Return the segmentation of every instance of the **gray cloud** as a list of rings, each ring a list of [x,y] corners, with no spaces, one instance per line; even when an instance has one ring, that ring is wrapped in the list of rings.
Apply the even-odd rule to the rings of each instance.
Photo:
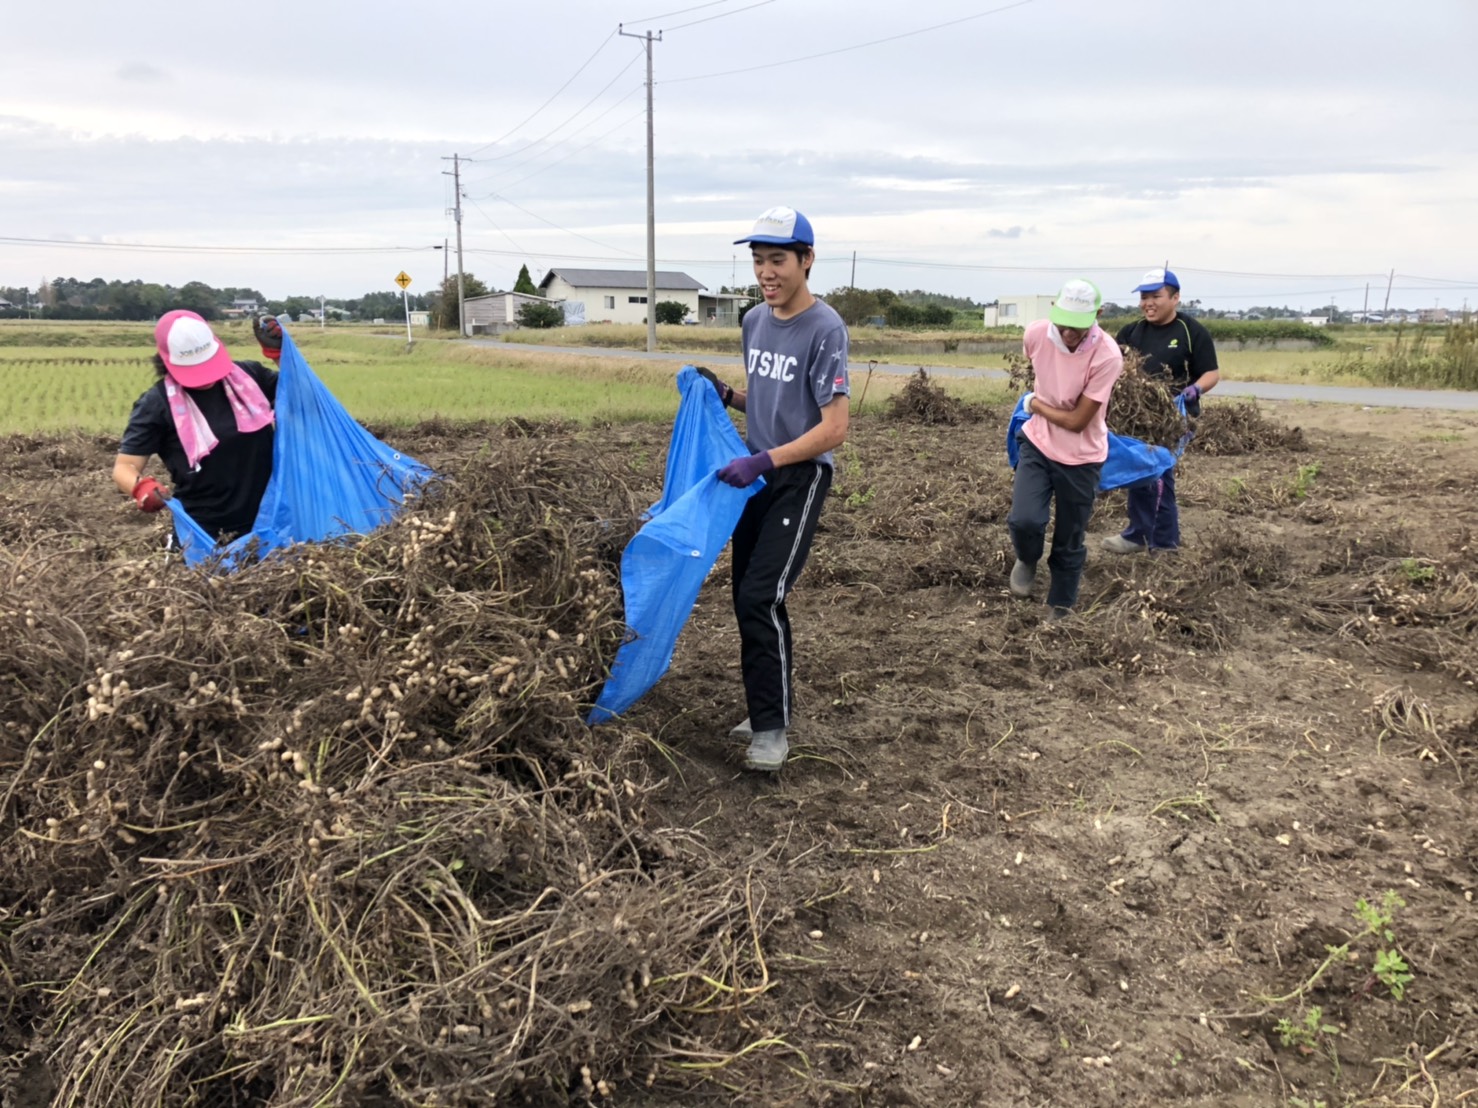
[[[115,75],[118,79],[126,82],[147,84],[168,82],[170,78],[164,71],[148,63],[139,61],[130,61],[123,64],[116,70]]]

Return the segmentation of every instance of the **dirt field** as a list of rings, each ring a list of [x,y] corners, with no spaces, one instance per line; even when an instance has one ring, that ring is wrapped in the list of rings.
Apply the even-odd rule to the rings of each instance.
[[[148,917],[129,890],[180,872],[159,858],[215,863],[232,851],[168,832],[162,799],[144,846],[108,845],[82,865],[44,820],[76,821],[86,765],[132,743],[85,720],[83,684],[123,643],[131,590],[184,589],[182,572],[149,553],[162,530],[110,489],[106,440],[4,440],[0,500],[0,696],[8,700],[0,766],[7,859],[0,877],[0,1054],[9,1055],[6,1106],[125,1103],[117,1090],[150,1088],[163,1104],[434,1103],[509,1103],[930,1105],[1478,1105],[1478,646],[1478,570],[1473,531],[1478,419],[1432,413],[1263,406],[1273,422],[1303,427],[1302,442],[1224,456],[1193,447],[1179,479],[1186,545],[1177,557],[1111,557],[1095,545],[1122,517],[1121,497],[1101,501],[1078,615],[1057,625],[1007,593],[1009,484],[1000,414],[951,426],[866,417],[843,456],[815,551],[789,607],[796,630],[798,717],[791,763],[777,779],[744,772],[727,728],[745,714],[724,561],[704,591],[665,680],[621,722],[584,738],[611,790],[635,797],[613,842],[638,822],[647,887],[666,888],[648,934],[686,934],[690,915],[722,886],[722,920],[694,920],[691,934],[732,957],[721,972],[694,956],[708,987],[629,1017],[612,1004],[609,1086],[571,1064],[600,1045],[511,1038],[530,1060],[495,1087],[474,1082],[495,1051],[463,1053],[437,1096],[351,1076],[374,1044],[342,1045],[307,1027],[240,1081],[220,1076],[254,1041],[222,1014],[180,1030],[175,983],[190,976],[159,922],[107,970],[108,940]],[[661,429],[457,433],[429,426],[393,441],[467,484],[484,469],[487,438],[522,458],[529,485],[602,473],[601,512],[657,499],[665,434]],[[96,996],[160,997],[158,1050],[197,1037],[215,1051],[190,1080],[140,1060],[99,1084],[135,1017]],[[204,677],[250,670],[252,653],[295,658],[290,633],[214,648],[208,610],[194,626]],[[177,735],[194,750],[239,740],[243,767],[264,737],[252,722],[159,728],[141,727],[135,759],[162,758],[142,731]],[[298,584],[235,609],[232,620],[312,629],[310,570]],[[306,926],[297,963],[329,977],[354,960]],[[425,597],[495,595],[460,554]],[[234,839],[241,854],[278,840],[306,856],[330,840],[258,826]],[[474,690],[421,728],[455,746],[480,695]],[[479,1017],[438,1017],[411,1003],[433,1043],[454,1040]],[[308,1018],[313,972],[260,1021]],[[566,699],[498,732],[503,746],[575,707]],[[374,681],[374,645],[357,647],[343,684]],[[386,993],[358,961],[343,1005]],[[673,887],[655,883],[673,854],[703,861]],[[230,884],[215,872],[198,882],[196,920]],[[27,618],[80,628],[26,646]],[[233,773],[218,770],[190,793],[206,809]],[[245,992],[245,964],[268,955],[247,950],[218,973]],[[234,580],[171,603],[226,605]],[[406,744],[376,773],[419,773]],[[563,1065],[568,1091],[533,1082],[536,1069]],[[1368,929],[1355,913],[1362,899],[1393,917]],[[533,1001],[535,984],[509,970],[501,985]],[[68,767],[37,752],[55,741],[80,761]],[[78,797],[71,815],[52,791],[65,776]],[[267,796],[277,779],[263,770],[243,795]],[[484,1005],[479,1034],[491,1037],[497,1005]],[[294,699],[287,676],[261,695]],[[612,640],[591,634],[593,669]],[[190,988],[214,997],[214,971]],[[45,646],[47,668],[21,656]],[[228,814],[209,808],[217,837]]]

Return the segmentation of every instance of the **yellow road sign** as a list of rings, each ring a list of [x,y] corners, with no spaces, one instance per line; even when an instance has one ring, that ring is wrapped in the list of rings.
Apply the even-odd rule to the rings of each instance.
[[[412,278],[402,270],[395,279],[396,284],[404,290],[412,283]]]

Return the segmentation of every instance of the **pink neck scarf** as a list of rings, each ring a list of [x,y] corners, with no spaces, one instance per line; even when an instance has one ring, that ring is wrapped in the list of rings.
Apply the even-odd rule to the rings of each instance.
[[[218,445],[218,440],[187,390],[167,373],[164,379],[166,395],[175,427],[189,464],[192,469]],[[274,412],[257,382],[239,366],[234,366],[231,372],[221,380],[234,414],[238,431],[245,433],[253,432],[274,423]]]

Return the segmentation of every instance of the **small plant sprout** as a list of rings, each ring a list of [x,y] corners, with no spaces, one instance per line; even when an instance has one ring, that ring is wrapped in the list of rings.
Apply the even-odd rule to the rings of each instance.
[[[1399,950],[1394,925],[1396,913],[1405,906],[1404,900],[1392,890],[1387,890],[1377,905],[1363,898],[1356,901],[1354,915],[1362,927],[1343,944],[1326,946],[1326,957],[1308,978],[1292,991],[1282,996],[1265,998],[1269,1009],[1298,1002],[1294,1015],[1279,1017],[1273,1028],[1283,1046],[1296,1047],[1308,1053],[1326,1051],[1338,1071],[1338,1060],[1333,1041],[1340,1028],[1326,1022],[1321,1006],[1304,1006],[1303,1000],[1331,967],[1353,961],[1352,950],[1367,940],[1373,940],[1376,947],[1371,973],[1356,993],[1366,993],[1377,980],[1385,986],[1394,1000],[1403,1000],[1406,986],[1414,979],[1409,966]]]
[[[1434,580],[1437,571],[1435,567],[1414,557],[1406,557],[1400,564],[1401,572],[1410,584],[1427,584]]]
[[[1284,1047],[1295,1047],[1310,1053],[1315,1051],[1327,1036],[1333,1036],[1339,1033],[1339,1027],[1325,1022],[1322,1007],[1312,1006],[1305,1011],[1301,1020],[1295,1021],[1285,1017],[1278,1019],[1275,1029]]]
[[[1382,949],[1377,952],[1374,963],[1373,972],[1376,978],[1387,987],[1393,999],[1398,1000],[1403,999],[1406,985],[1413,980],[1413,976],[1409,971],[1409,966],[1397,950]]]
[[[1299,466],[1297,473],[1290,485],[1291,496],[1296,500],[1302,500],[1307,498],[1320,471],[1321,467],[1319,462],[1315,461],[1304,465]]]

